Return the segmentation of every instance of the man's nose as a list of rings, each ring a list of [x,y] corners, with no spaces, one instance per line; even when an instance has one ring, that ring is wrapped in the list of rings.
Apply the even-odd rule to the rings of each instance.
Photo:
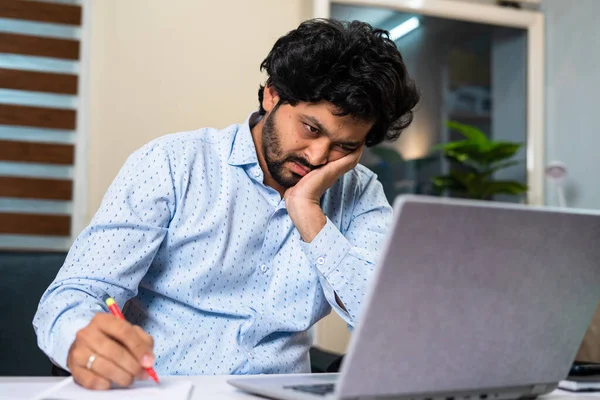
[[[328,139],[323,137],[313,140],[309,147],[307,148],[306,152],[307,160],[311,165],[316,166],[320,166],[326,164],[328,160],[330,149],[330,144]]]

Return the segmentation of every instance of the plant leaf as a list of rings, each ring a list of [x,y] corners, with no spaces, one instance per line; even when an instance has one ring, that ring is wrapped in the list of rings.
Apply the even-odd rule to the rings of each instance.
[[[437,150],[448,151],[452,150],[467,149],[471,148],[475,150],[479,148],[479,145],[469,141],[463,140],[461,141],[455,141],[446,143],[442,143],[434,146],[432,149]]]
[[[485,194],[485,190],[487,182],[486,178],[478,171],[467,170],[463,171],[458,170],[450,171],[450,176],[451,176],[460,182],[465,186],[468,197],[477,199],[484,198]]]
[[[507,159],[515,155],[522,145],[518,143],[500,142],[493,142],[486,150],[482,152],[483,157],[486,161],[486,163],[491,164]]]
[[[498,171],[498,170],[507,168],[514,165],[520,164],[523,161],[519,160],[509,160],[511,161],[502,162],[495,164],[491,166],[491,171],[494,172]]]
[[[483,199],[489,199],[495,194],[503,193],[517,195],[527,191],[527,186],[519,182],[513,181],[494,181],[491,175],[500,170],[518,164],[519,160],[510,160],[523,145],[518,143],[489,140],[483,132],[475,127],[452,121],[448,121],[447,126],[463,135],[467,139],[436,145],[434,149],[441,150],[444,156],[452,165],[451,172],[447,175],[432,179],[433,187],[439,190],[450,190],[455,194],[465,195],[470,198]]]
[[[472,160],[465,154],[450,152],[448,152],[443,155],[449,162],[460,166],[461,168],[473,170],[471,171],[475,172],[480,171],[480,165],[476,161]]]
[[[464,124],[454,121],[447,121],[447,127],[460,133],[468,139],[468,140],[480,145],[484,145],[488,143],[487,136],[480,130],[476,127]]]
[[[509,160],[511,161],[502,162],[492,165],[489,169],[484,172],[482,172],[482,174],[485,178],[489,178],[492,175],[498,171],[509,167],[515,165],[519,164],[522,162],[519,160]]]
[[[448,175],[445,176],[433,177],[431,181],[434,187],[434,188],[441,192],[447,190],[463,192],[467,192],[467,188],[460,182],[454,178]]]
[[[528,190],[528,186],[520,182],[514,181],[489,181],[486,186],[484,191],[485,197],[490,197],[496,194],[503,194],[518,195],[523,193]]]

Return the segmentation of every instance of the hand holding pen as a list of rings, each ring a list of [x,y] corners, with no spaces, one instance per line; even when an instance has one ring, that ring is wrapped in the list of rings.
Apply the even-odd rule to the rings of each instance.
[[[145,379],[149,376],[158,383],[158,379],[152,367],[154,363],[154,356],[152,351],[154,343],[152,337],[145,332],[138,326],[133,325],[126,321],[112,298],[107,298],[106,302],[112,314],[104,313],[97,313],[89,324],[78,332],[68,354],[67,365],[71,372],[75,381],[82,386],[90,389],[107,390],[114,384],[123,387],[130,386],[136,379]]]

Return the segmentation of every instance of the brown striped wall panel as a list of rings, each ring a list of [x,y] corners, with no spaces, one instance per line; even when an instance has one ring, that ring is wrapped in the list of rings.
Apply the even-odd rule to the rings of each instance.
[[[0,33],[0,53],[18,54],[45,57],[73,60],[79,60],[79,41],[70,39],[62,39],[27,35],[8,33]]]
[[[67,179],[28,178],[7,176],[0,176],[0,197],[52,200],[61,200],[68,201],[72,200],[73,194],[72,181]]]
[[[0,234],[42,235],[51,236],[70,236],[70,224],[71,217],[67,215],[56,215],[16,213],[8,213],[0,212]]]
[[[57,144],[30,142],[25,142],[6,140],[0,140],[0,161],[30,162],[37,163],[57,164],[62,165],[72,165],[74,162],[74,146],[69,144]]]
[[[42,107],[34,107],[28,106],[0,104],[0,124],[18,126],[25,126],[56,129],[73,130],[76,128],[76,110]]]
[[[12,0],[0,0],[0,17],[50,23],[57,23],[77,26],[81,24],[81,19],[82,13],[81,6],[75,5],[34,1]]]
[[[78,75],[55,73],[30,71],[0,68],[0,88],[41,92],[45,92],[63,94],[76,95],[78,91]]]

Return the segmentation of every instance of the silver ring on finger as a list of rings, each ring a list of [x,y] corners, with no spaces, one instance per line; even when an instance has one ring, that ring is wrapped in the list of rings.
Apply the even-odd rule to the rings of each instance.
[[[96,354],[92,354],[88,359],[86,366],[86,367],[88,370],[92,370],[92,366],[97,357]]]

